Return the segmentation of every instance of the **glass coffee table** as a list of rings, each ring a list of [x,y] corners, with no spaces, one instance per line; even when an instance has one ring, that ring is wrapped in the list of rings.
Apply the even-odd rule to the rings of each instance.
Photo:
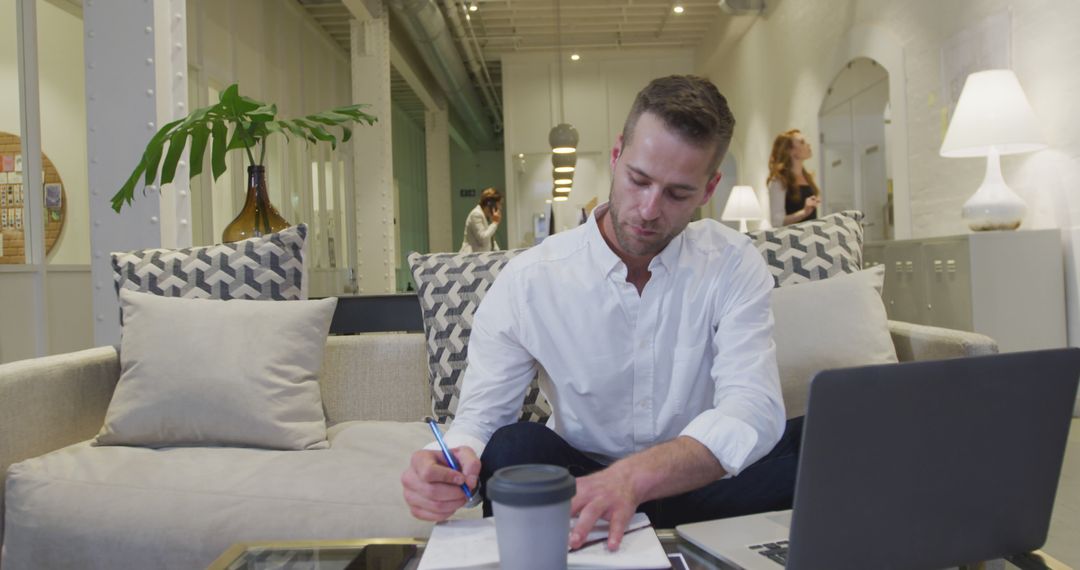
[[[209,570],[416,570],[423,552],[426,541],[410,538],[329,541],[257,542],[234,544],[209,566]],[[661,529],[656,532],[675,570],[738,570],[683,539],[672,529]],[[960,570],[989,570],[1008,569],[1031,570],[1071,570],[1067,566],[1040,551],[1008,557],[1006,562],[986,563],[960,567]]]
[[[415,570],[423,553],[425,540],[401,538],[334,541],[258,542],[234,544],[209,566],[209,570],[361,570],[390,569]],[[661,529],[656,532],[675,569],[696,570],[737,570],[681,538],[672,529]]]

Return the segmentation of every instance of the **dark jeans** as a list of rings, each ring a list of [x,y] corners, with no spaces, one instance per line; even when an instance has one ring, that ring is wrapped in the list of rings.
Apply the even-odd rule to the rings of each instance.
[[[766,456],[745,469],[736,477],[716,481],[690,492],[640,504],[637,510],[646,513],[656,528],[672,528],[679,524],[731,517],[792,508],[797,462],[802,430],[803,417],[788,420],[783,437]],[[600,470],[605,467],[572,447],[553,431],[538,423],[520,422],[502,427],[494,433],[482,455],[481,483],[486,490],[486,480],[501,467],[529,463],[551,464],[566,467],[573,476],[580,477]],[[485,494],[484,515],[491,516],[491,506]]]

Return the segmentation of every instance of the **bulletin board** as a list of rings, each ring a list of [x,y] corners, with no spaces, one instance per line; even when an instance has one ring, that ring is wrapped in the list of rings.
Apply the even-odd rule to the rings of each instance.
[[[20,136],[0,131],[0,264],[25,264],[25,245],[27,225],[24,219],[27,209],[26,200],[28,196],[25,183]],[[67,202],[65,188],[57,170],[48,157],[42,153],[43,168],[44,220],[46,255],[51,252],[63,231]]]

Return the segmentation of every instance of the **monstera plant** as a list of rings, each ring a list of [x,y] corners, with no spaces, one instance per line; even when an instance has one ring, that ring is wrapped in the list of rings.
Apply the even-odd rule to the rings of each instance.
[[[277,107],[240,95],[236,83],[221,92],[218,103],[192,111],[189,115],[165,125],[150,139],[140,161],[122,187],[111,199],[112,207],[118,212],[133,201],[135,188],[141,177],[146,187],[158,181],[163,185],[173,182],[184,149],[189,148],[190,177],[195,177],[203,171],[204,156],[207,146],[211,147],[211,171],[215,181],[226,171],[225,156],[229,150],[243,149],[248,158],[248,197],[241,212],[225,231],[224,242],[278,230],[288,225],[270,203],[266,191],[265,168],[266,140],[278,132],[288,140],[292,136],[316,144],[321,141],[329,142],[334,149],[339,141],[333,130],[339,127],[343,143],[351,138],[350,124],[354,122],[372,124],[378,119],[362,111],[364,104],[344,106],[294,119],[276,119]]]

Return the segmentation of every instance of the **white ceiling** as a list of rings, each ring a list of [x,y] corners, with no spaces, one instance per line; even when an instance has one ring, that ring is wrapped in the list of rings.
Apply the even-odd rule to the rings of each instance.
[[[456,10],[462,33],[457,35],[449,17],[447,26],[461,55],[467,53],[465,45],[467,41],[482,54],[488,77],[469,76],[479,92],[490,78],[489,88],[501,93],[501,58],[504,54],[540,51],[562,51],[567,59],[575,52],[588,59],[590,50],[657,48],[693,48],[702,44],[710,32],[724,28],[716,26],[724,18],[738,18],[721,9],[725,1],[706,0],[433,0],[446,17],[448,9]],[[349,46],[349,22],[354,16],[341,0],[297,0],[323,29],[348,52]],[[392,73],[392,95],[395,101],[423,124],[423,105],[400,74]],[[725,0],[728,5],[753,3],[753,0]],[[682,6],[682,13],[675,13],[675,6]]]
[[[565,53],[592,49],[696,47],[714,23],[723,13],[716,0],[514,0],[454,0],[453,4],[469,16],[466,24],[475,35],[487,60],[493,60],[508,52],[557,50],[560,45]],[[675,5],[683,6],[683,14],[674,13]],[[477,11],[468,11],[470,5],[476,5]]]

